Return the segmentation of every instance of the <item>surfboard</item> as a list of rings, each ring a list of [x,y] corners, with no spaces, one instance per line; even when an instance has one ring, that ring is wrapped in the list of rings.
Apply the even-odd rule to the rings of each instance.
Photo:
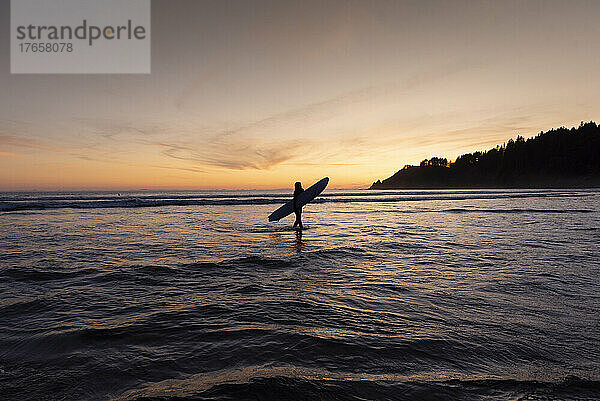
[[[305,205],[314,199],[325,189],[329,182],[329,178],[325,177],[313,185],[308,188],[302,193],[298,196],[297,201],[297,206],[301,207]],[[282,218],[287,216],[294,212],[293,207],[293,200],[291,200],[276,210],[268,217],[269,221],[277,221]]]

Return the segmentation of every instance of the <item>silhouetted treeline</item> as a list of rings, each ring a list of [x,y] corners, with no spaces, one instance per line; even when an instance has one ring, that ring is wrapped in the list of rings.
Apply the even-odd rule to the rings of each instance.
[[[434,158],[423,160],[419,166],[406,166],[387,179],[373,183],[370,189],[416,188],[442,188],[529,187],[600,187],[600,128],[595,122],[583,123],[579,127],[568,129],[564,127],[540,133],[535,137],[526,140],[520,136],[490,150],[465,154],[457,158],[455,162],[448,162],[446,158]]]

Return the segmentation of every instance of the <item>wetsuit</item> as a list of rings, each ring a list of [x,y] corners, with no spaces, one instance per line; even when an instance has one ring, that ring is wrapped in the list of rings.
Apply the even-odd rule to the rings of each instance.
[[[293,200],[294,214],[295,212],[296,219],[294,223],[293,227],[299,226],[301,230],[303,227],[301,219],[302,207],[297,207],[296,204],[298,196],[303,192],[304,192],[304,189],[300,188],[296,188],[294,191]]]

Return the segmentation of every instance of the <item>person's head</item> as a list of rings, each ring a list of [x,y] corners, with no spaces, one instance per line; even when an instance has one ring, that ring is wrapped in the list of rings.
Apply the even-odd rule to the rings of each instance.
[[[301,182],[297,181],[299,182],[295,182],[295,189],[302,189],[302,187]]]

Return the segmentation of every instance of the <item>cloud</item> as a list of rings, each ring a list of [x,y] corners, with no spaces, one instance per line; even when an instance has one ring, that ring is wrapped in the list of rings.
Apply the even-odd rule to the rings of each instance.
[[[185,166],[185,167],[165,165],[155,164],[147,164],[131,163],[118,159],[119,156],[113,154],[111,158],[104,154],[92,155],[85,153],[91,151],[88,149],[82,149],[58,147],[36,139],[21,138],[13,136],[0,135],[0,146],[27,148],[30,149],[48,151],[66,154],[73,157],[88,161],[113,164],[136,167],[154,168],[184,171],[198,173],[203,173],[207,171],[199,168]],[[0,151],[0,157],[7,157],[16,156],[16,153],[4,151]]]
[[[16,147],[50,151],[57,152],[67,152],[69,149],[59,147],[34,139],[23,138],[9,135],[0,135],[0,147]]]
[[[383,139],[369,138],[357,128],[353,128],[347,119],[363,108],[371,109],[376,101],[385,104],[389,98],[408,93],[412,89],[432,82],[462,70],[465,66],[455,65],[446,65],[416,74],[398,83],[360,88],[240,124],[229,123],[219,127],[203,126],[201,121],[171,119],[157,121],[102,118],[77,118],[65,125],[64,136],[68,138],[68,147],[56,146],[57,140],[47,141],[25,138],[29,132],[39,132],[43,127],[31,127],[21,130],[24,136],[4,136],[0,144],[64,153],[84,160],[123,164],[129,158],[138,154],[148,154],[147,146],[157,147],[164,158],[186,162],[184,166],[167,161],[153,164],[158,168],[188,169],[186,171],[202,172],[212,168],[238,170],[252,169],[267,170],[283,164],[294,164],[311,163],[318,159],[320,163],[348,164],[345,157],[370,154]],[[332,121],[333,129],[325,127],[328,121]],[[68,135],[69,130],[78,135]],[[60,128],[53,127],[58,133]]]
[[[91,118],[77,118],[72,120],[81,126],[81,128],[89,134],[112,140],[118,140],[125,136],[152,136],[167,132],[167,127],[156,124],[152,125],[147,123],[141,124],[134,124],[133,122],[113,119]]]
[[[374,98],[385,98],[431,82],[460,70],[459,65],[442,68],[419,74],[401,84],[364,88],[319,101],[311,103],[244,124],[232,125],[217,129],[199,125],[192,121],[170,123],[166,121],[136,123],[127,120],[80,118],[74,121],[80,125],[79,147],[61,147],[39,140],[7,135],[0,136],[0,146],[22,147],[64,153],[84,160],[140,167],[141,163],[131,162],[135,154],[150,154],[141,146],[158,148],[158,153],[167,158],[162,162],[149,162],[145,167],[176,170],[198,173],[207,173],[215,169],[240,170],[268,170],[284,164],[299,166],[325,165],[336,166],[358,166],[357,160],[380,159],[384,154],[402,149],[431,147],[435,152],[442,144],[450,151],[467,146],[486,146],[492,141],[507,137],[530,125],[529,117],[525,113],[515,116],[514,110],[501,116],[495,115],[489,110],[480,112],[484,117],[464,128],[457,122],[463,118],[460,113],[425,115],[393,122],[380,119],[371,122],[371,126],[359,129],[323,130],[319,124],[333,118],[344,117],[349,105],[373,102]],[[277,134],[294,131],[291,137]],[[448,130],[452,125],[459,128]],[[310,130],[314,124],[318,129]],[[306,129],[307,135],[301,133]]]
[[[318,154],[325,159],[338,158],[351,149],[354,155],[369,153],[374,141],[361,135],[351,135],[341,138],[324,138],[319,130],[310,130],[311,126],[320,125],[328,121],[351,113],[350,106],[373,102],[375,99],[384,100],[388,97],[406,93],[411,90],[464,70],[467,66],[460,64],[448,64],[426,71],[420,72],[399,83],[365,87],[278,113],[244,124],[229,127],[213,133],[204,130],[197,133],[187,132],[188,140],[178,141],[144,141],[164,148],[163,154],[168,157],[222,168],[238,170],[249,169],[270,169],[285,162],[302,163],[307,154]],[[301,139],[270,138],[278,133],[302,130],[306,130]]]
[[[267,170],[297,157],[306,145],[294,141],[285,143],[264,143],[260,141],[244,138],[221,137],[218,141],[203,145],[197,144],[155,142],[154,144],[163,148],[162,152],[165,156],[176,159],[188,161],[202,165],[217,167],[235,170],[255,169],[260,170]]]
[[[230,124],[218,127],[203,126],[200,122],[187,119],[183,121],[141,121],[93,118],[74,118],[78,144],[71,147],[60,147],[48,142],[14,136],[0,136],[0,145],[25,147],[63,153],[89,161],[140,166],[131,160],[138,154],[151,154],[146,147],[155,147],[164,159],[149,159],[146,167],[178,170],[197,173],[205,173],[215,169],[240,170],[268,170],[284,164],[300,166],[317,165],[346,166],[357,165],[356,160],[401,148],[434,146],[441,143],[456,144],[476,141],[486,143],[483,137],[498,138],[499,128],[480,125],[448,131],[447,114],[424,115],[410,120],[390,122],[390,116],[377,114],[376,118],[358,119],[359,126],[353,126],[353,116],[362,109],[371,110],[398,100],[399,96],[409,96],[413,90],[464,70],[467,66],[459,64],[449,64],[418,73],[400,82],[377,86],[369,86],[303,105],[241,124]],[[509,121],[505,129],[523,125],[518,121]],[[435,132],[435,125],[445,128]],[[419,133],[422,128],[430,132]]]

